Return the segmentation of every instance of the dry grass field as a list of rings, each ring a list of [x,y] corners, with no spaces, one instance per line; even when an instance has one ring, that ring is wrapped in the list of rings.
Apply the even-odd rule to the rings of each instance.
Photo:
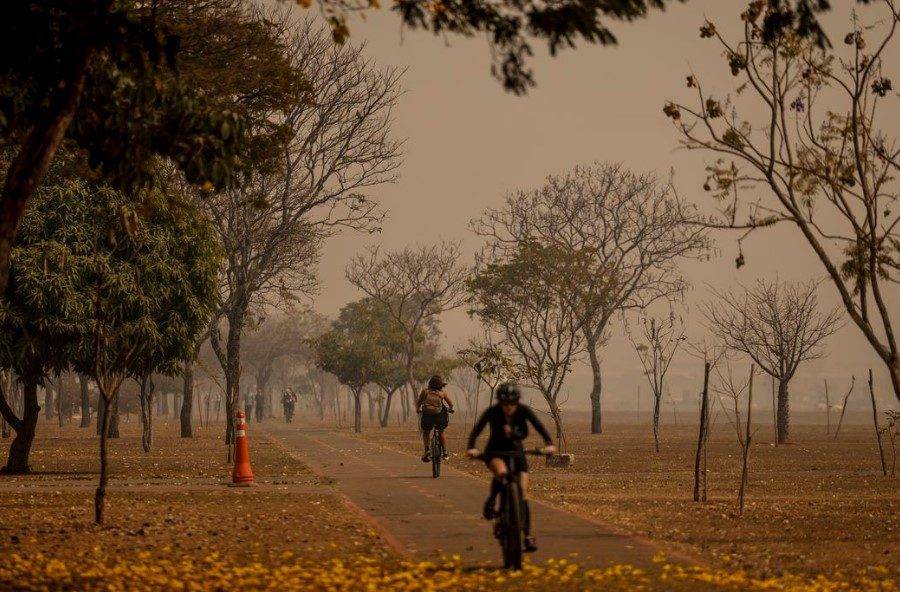
[[[869,432],[860,426],[847,429],[838,443],[828,443],[815,428],[797,427],[795,444],[776,449],[768,445],[764,431],[754,451],[748,510],[741,519],[734,514],[735,450],[726,431],[717,430],[710,452],[710,501],[704,505],[689,502],[692,428],[665,426],[662,454],[653,455],[644,428],[614,419],[601,439],[586,434],[584,425],[574,424],[568,447],[577,457],[571,470],[535,468],[535,494],[551,502],[655,540],[673,551],[684,551],[699,560],[696,566],[660,563],[657,571],[646,572],[620,564],[608,569],[585,569],[564,561],[528,566],[519,574],[469,566],[454,557],[438,563],[400,558],[356,507],[349,506],[335,488],[268,440],[258,427],[251,427],[251,452],[258,485],[249,489],[230,489],[218,425],[188,441],[175,437],[176,425],[159,420],[153,453],[142,453],[136,422],[122,424],[123,437],[111,442],[112,469],[106,526],[92,524],[92,501],[96,478],[96,436],[86,430],[42,423],[33,458],[35,475],[0,478],[0,590],[177,591],[189,590],[470,591],[562,592],[579,590],[776,591],[896,590],[892,578],[897,576],[896,482],[875,475]],[[419,452],[414,426],[384,429],[368,428],[362,437],[379,444]],[[462,420],[458,417],[452,433],[454,452],[461,453]],[[477,474],[483,467],[456,457],[453,464]]]

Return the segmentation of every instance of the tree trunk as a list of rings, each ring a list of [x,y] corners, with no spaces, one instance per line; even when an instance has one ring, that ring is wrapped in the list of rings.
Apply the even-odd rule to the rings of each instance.
[[[660,453],[659,433],[662,393],[654,393],[654,404],[652,424],[655,452]]]
[[[786,443],[789,438],[789,400],[788,379],[780,379],[778,384],[777,405],[777,442],[780,444]]]
[[[141,442],[144,452],[150,452],[152,448],[152,430],[153,408],[153,385],[152,380],[148,377],[143,377],[140,382],[140,404],[141,412],[142,434]]]
[[[64,387],[64,380],[61,375],[57,376],[56,385],[56,411],[59,427],[64,427],[66,416],[66,399]]]
[[[587,346],[592,374],[592,389],[590,394],[591,408],[591,434],[602,434],[602,413],[601,408],[602,378],[600,362],[596,349],[597,347],[593,340],[589,340]]]
[[[887,364],[892,385],[896,399],[900,402],[900,356],[895,355],[893,359]]]
[[[226,347],[226,364],[225,373],[226,381],[225,404],[225,443],[227,447],[227,461],[229,465],[233,460],[233,447],[235,435],[234,419],[236,407],[239,403],[241,370],[240,365],[240,338],[244,323],[245,311],[243,307],[238,306],[227,315],[228,331]]]
[[[119,423],[119,403],[118,396],[114,397],[108,410],[109,414],[107,422],[108,427],[107,432],[107,436],[110,438],[120,438]]]
[[[53,416],[54,401],[53,400],[53,391],[50,387],[53,383],[48,380],[46,385],[43,387],[44,395],[44,403],[45,419],[48,421],[52,420]]]
[[[100,474],[98,486],[95,493],[95,524],[102,524],[104,519],[105,501],[105,497],[108,478],[108,464],[107,447],[108,435],[111,429],[110,420],[113,413],[111,402],[109,399],[101,394],[99,400],[100,413],[98,418],[98,422],[100,433]]]
[[[401,401],[401,420],[404,424],[408,421],[410,413],[409,397],[409,393],[413,388],[411,384],[407,384],[401,392],[400,403]]]
[[[3,391],[0,395],[2,397],[7,401],[7,409],[9,399],[12,395],[13,389],[12,371],[8,369],[4,373],[4,379]],[[5,439],[10,438],[10,425],[4,415],[0,414],[0,438]]]
[[[386,393],[383,410],[380,420],[381,427],[386,427],[388,426],[391,407],[391,403],[396,390]]]
[[[366,393],[367,397],[368,411],[368,418],[369,424],[374,424],[376,420],[376,404],[374,399],[370,390],[367,390]]]
[[[98,392],[97,407],[96,433],[99,437],[102,433],[103,428],[102,425],[108,425],[108,422],[104,423],[103,415],[107,412],[105,407],[102,403],[102,397]]]
[[[545,398],[547,401],[551,416],[554,422],[556,437],[561,452],[566,452],[567,448],[561,410],[554,400],[545,394]]]
[[[93,49],[87,47],[80,59],[74,60],[73,70],[60,79],[57,95],[52,97],[46,112],[40,113],[36,124],[24,139],[21,147],[7,169],[3,188],[0,194],[0,293],[4,293],[9,276],[10,258],[17,233],[28,202],[35,191],[41,184],[74,117],[83,91],[90,62],[93,56]]]
[[[258,423],[262,423],[267,414],[266,409],[268,401],[268,384],[270,380],[271,369],[267,370],[262,370],[257,378],[257,387],[254,404],[255,408],[255,418]]]
[[[85,428],[90,427],[91,421],[91,416],[90,401],[88,385],[88,379],[82,375],[78,375],[81,398],[81,420],[80,427]]]
[[[37,395],[37,382],[34,378],[28,379],[23,378],[23,416],[10,447],[7,463],[1,472],[5,474],[25,474],[31,471],[29,462],[30,458],[30,453],[33,443],[40,413]]]
[[[192,438],[192,414],[194,395],[193,361],[185,361],[183,365],[183,381],[182,404],[180,412],[180,426],[182,438]]]
[[[359,433],[361,432],[361,391],[356,390],[352,391],[354,407],[354,432]]]

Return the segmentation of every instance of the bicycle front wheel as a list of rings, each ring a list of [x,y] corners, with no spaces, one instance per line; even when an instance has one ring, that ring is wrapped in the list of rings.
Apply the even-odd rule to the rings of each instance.
[[[432,472],[433,478],[437,478],[440,476],[440,472],[443,450],[438,437],[437,436],[433,436],[431,448],[432,466]]]
[[[504,568],[518,570],[522,569],[523,551],[523,522],[521,498],[521,492],[517,483],[513,483],[508,486],[506,494],[506,502],[502,519],[505,521],[501,542],[504,562]]]

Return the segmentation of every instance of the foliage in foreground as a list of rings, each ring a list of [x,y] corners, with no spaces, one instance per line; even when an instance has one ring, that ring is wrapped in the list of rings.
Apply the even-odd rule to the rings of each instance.
[[[566,560],[549,560],[541,565],[529,564],[519,573],[465,567],[457,556],[440,563],[426,561],[386,563],[379,559],[364,556],[320,562],[295,558],[288,552],[282,556],[283,564],[273,567],[257,563],[240,565],[224,560],[215,553],[196,561],[187,557],[180,560],[152,558],[150,553],[139,553],[133,561],[105,556],[97,546],[92,557],[84,557],[76,564],[38,554],[31,558],[11,553],[0,562],[0,587],[13,586],[18,590],[151,591],[212,590],[241,589],[246,590],[437,591],[442,590],[465,591],[498,590],[534,591],[599,590],[688,590],[820,592],[855,590],[874,592],[891,592],[899,589],[886,573],[847,579],[838,574],[811,579],[790,575],[757,580],[740,571],[732,572],[696,567],[683,567],[658,560],[658,568],[649,571],[629,565],[616,565],[605,568],[586,569]]]

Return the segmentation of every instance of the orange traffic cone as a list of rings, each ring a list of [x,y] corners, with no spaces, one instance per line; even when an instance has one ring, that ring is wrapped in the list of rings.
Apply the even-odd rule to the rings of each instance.
[[[235,428],[236,432],[235,444],[234,465],[232,475],[232,483],[236,486],[249,486],[253,484],[253,474],[250,464],[248,440],[246,434],[246,426],[244,422],[244,412],[238,411],[236,415],[236,424]]]

